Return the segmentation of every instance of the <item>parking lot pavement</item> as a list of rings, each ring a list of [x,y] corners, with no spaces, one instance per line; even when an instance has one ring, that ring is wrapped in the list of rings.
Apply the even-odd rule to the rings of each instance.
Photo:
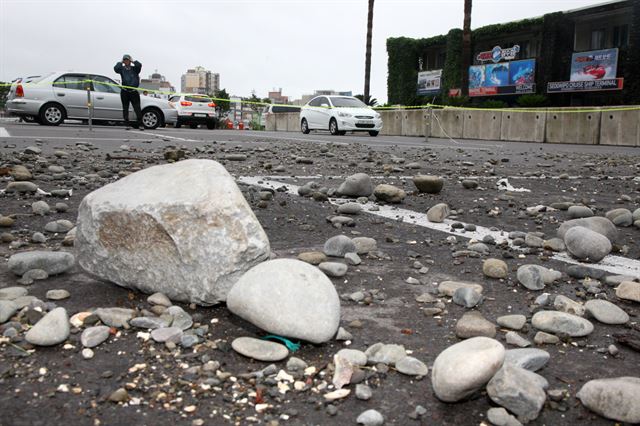
[[[579,153],[595,153],[637,154],[638,148],[630,147],[560,144],[549,144],[517,142],[466,140],[431,138],[427,141],[422,137],[388,136],[371,137],[367,135],[351,134],[343,136],[333,136],[323,132],[316,132],[306,135],[296,132],[276,132],[241,130],[174,129],[169,127],[143,131],[135,130],[126,130],[121,126],[94,126],[90,131],[87,125],[66,124],[58,127],[49,127],[33,124],[10,122],[0,122],[0,140],[10,140],[15,143],[37,139],[54,141],[59,140],[92,140],[98,142],[100,147],[108,147],[119,146],[124,140],[128,143],[138,143],[151,141],[175,143],[205,143],[215,141],[219,142],[251,144],[278,141],[294,143],[299,142],[306,142],[324,144],[345,145],[360,144],[371,149],[383,149],[391,147],[424,148],[436,150],[454,150],[470,152],[479,151],[492,151],[516,154],[530,152]]]
[[[573,397],[588,378],[627,376],[640,363],[639,303],[619,297],[615,287],[622,274],[640,278],[640,228],[620,225],[610,254],[596,264],[584,264],[578,269],[557,238],[559,225],[572,217],[567,207],[576,205],[601,217],[613,210],[626,209],[627,225],[640,205],[640,181],[636,180],[640,150],[625,148],[438,140],[402,137],[332,136],[324,134],[164,128],[143,132],[115,127],[60,126],[55,128],[19,123],[1,123],[0,166],[19,164],[30,182],[14,182],[9,167],[3,167],[0,191],[11,185],[40,189],[34,193],[14,191],[0,192],[2,225],[0,258],[31,250],[74,253],[72,227],[78,224],[78,213],[85,195],[140,170],[184,158],[216,160],[233,176],[269,240],[270,251],[276,258],[317,258],[345,263],[348,259],[323,255],[327,241],[337,235],[372,238],[376,246],[346,265],[346,275],[329,277],[340,297],[340,324],[351,336],[348,341],[333,340],[319,346],[303,342],[295,356],[314,369],[308,376],[280,361],[274,368],[233,351],[232,342],[240,336],[261,337],[266,333],[231,313],[224,304],[205,307],[176,302],[189,317],[185,333],[194,336],[170,345],[156,341],[144,330],[111,327],[107,339],[87,352],[81,339],[90,326],[108,320],[96,315],[85,315],[60,344],[50,347],[33,346],[25,336],[46,310],[62,306],[70,316],[98,308],[120,308],[115,312],[161,319],[167,316],[147,301],[148,295],[91,277],[78,266],[28,285],[0,261],[0,288],[13,287],[27,306],[0,329],[0,380],[9,392],[0,393],[0,412],[13,412],[12,424],[78,424],[202,424],[220,424],[222,416],[242,425],[292,417],[291,424],[351,424],[366,407],[381,410],[387,424],[409,424],[418,404],[429,414],[422,419],[430,424],[476,425],[484,421],[491,402],[481,394],[453,405],[440,402],[434,394],[429,370],[426,378],[406,376],[383,364],[364,366],[356,372],[374,395],[367,403],[353,396],[355,382],[347,386],[353,393],[342,400],[327,402],[337,350],[347,348],[363,351],[378,342],[400,345],[429,367],[444,350],[474,332],[493,337],[508,349],[527,344],[546,351],[551,361],[538,372],[558,397],[542,407],[537,424],[606,425],[610,422],[590,412]],[[625,324],[594,322],[591,334],[571,336],[566,322],[557,326],[558,342],[539,345],[532,315],[541,310],[580,310],[586,301],[608,299],[632,318]],[[176,248],[174,226],[136,222],[139,215],[122,212],[124,219],[105,226],[109,244],[121,237],[128,256],[139,254],[181,255],[179,250],[158,249],[159,241]],[[328,197],[353,173],[367,173],[373,188],[386,183],[385,190],[342,209],[338,206],[354,199]],[[538,291],[516,272],[524,265],[544,266],[562,274]],[[482,287],[471,303],[438,292],[444,281],[471,282]],[[435,193],[420,193],[412,177],[419,174],[438,176],[443,186]],[[145,191],[165,191],[160,204],[175,202],[172,183],[153,181],[146,182]],[[522,314],[525,325],[508,334],[499,317]],[[181,223],[188,228],[227,226],[219,219]],[[283,395],[284,373],[295,375],[296,385]],[[499,279],[484,270],[489,258],[502,272]],[[502,191],[496,183],[506,177],[518,191]],[[435,206],[447,218],[431,221],[427,212]],[[393,204],[381,201],[382,194],[396,194],[402,201]],[[116,191],[113,204],[136,197]],[[258,395],[268,410],[258,412]],[[205,197],[208,203],[217,204],[222,198]],[[170,220],[186,220],[170,213]]]

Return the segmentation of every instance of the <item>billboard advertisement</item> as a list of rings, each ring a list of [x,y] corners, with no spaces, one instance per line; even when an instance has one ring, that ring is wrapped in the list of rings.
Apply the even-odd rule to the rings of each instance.
[[[608,49],[576,53],[572,54],[570,81],[582,81],[605,80],[615,79],[617,74],[618,48]]]
[[[547,93],[562,93],[622,90],[624,82],[623,78],[617,78],[618,49],[615,48],[573,53],[571,62],[570,77],[569,81],[549,82],[547,88]]]
[[[418,82],[417,95],[424,95],[435,94],[439,93],[441,89],[442,69],[438,70],[424,71],[418,73]]]
[[[470,66],[469,71],[469,96],[482,96],[507,95],[531,93],[535,93],[535,59],[528,59],[514,62]]]

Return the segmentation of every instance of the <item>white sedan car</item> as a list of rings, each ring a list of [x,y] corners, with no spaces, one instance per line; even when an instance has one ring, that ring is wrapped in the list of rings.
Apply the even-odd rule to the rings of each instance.
[[[307,134],[312,130],[327,130],[333,135],[343,135],[347,132],[351,132],[362,131],[367,132],[372,136],[377,136],[383,126],[381,116],[375,111],[357,98],[345,96],[317,96],[311,100],[306,105],[302,107],[300,114],[300,123],[302,133]]]

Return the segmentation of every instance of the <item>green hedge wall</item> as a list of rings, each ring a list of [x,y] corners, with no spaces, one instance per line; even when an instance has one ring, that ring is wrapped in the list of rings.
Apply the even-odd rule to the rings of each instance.
[[[387,39],[388,65],[388,76],[387,87],[389,104],[414,105],[422,104],[430,99],[416,95],[419,58],[425,56],[427,50],[435,46],[445,46],[446,56],[443,72],[442,93],[439,100],[446,102],[448,89],[461,87],[462,81],[462,29],[451,29],[448,34],[422,39],[415,39],[403,37]],[[472,41],[492,38],[508,33],[523,31],[535,25],[540,25],[544,23],[544,18],[535,18],[501,24],[489,25],[472,31]]]

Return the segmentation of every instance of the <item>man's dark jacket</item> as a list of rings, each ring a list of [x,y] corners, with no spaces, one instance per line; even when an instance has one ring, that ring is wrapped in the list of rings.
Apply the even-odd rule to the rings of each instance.
[[[135,61],[128,67],[124,66],[122,62],[118,62],[114,67],[115,72],[121,75],[122,85],[130,87],[139,87],[140,80],[139,78],[139,74],[141,71],[142,65],[139,61]]]

